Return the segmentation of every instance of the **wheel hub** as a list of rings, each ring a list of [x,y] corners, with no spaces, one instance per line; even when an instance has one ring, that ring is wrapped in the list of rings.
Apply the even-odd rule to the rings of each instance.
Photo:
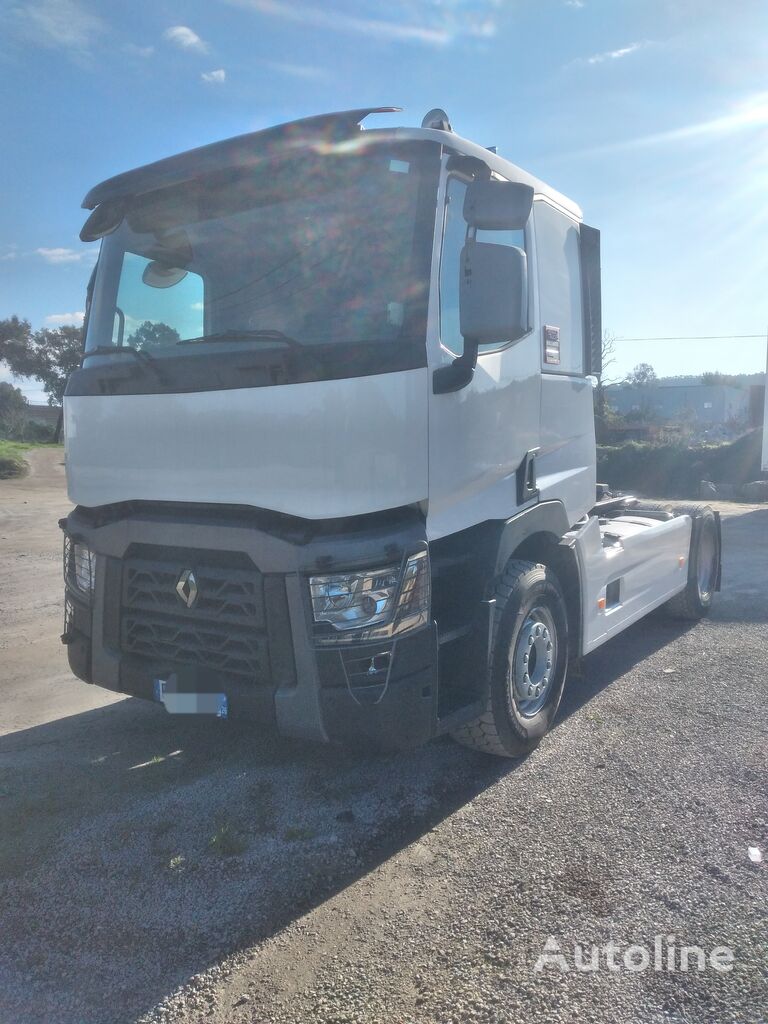
[[[532,609],[528,614],[518,635],[510,660],[510,684],[511,696],[520,713],[526,717],[534,716],[546,703],[557,661],[557,636],[553,618],[548,609],[542,606]]]

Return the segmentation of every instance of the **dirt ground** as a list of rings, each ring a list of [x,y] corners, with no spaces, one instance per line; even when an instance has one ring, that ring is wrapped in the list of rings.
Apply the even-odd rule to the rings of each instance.
[[[61,536],[56,520],[68,511],[60,453],[32,451],[29,476],[0,486],[0,1024],[127,1024],[131,1022],[427,1022],[468,1021],[755,1022],[768,1020],[766,945],[767,870],[748,850],[768,851],[766,656],[768,652],[768,507],[723,504],[725,551],[723,589],[711,618],[690,628],[652,616],[586,659],[570,678],[556,728],[534,754],[518,765],[485,758],[443,740],[404,756],[368,758],[289,743],[230,723],[174,719],[161,708],[92,688],[71,677],[59,638],[62,626]],[[727,945],[735,955],[732,971],[533,970],[548,938],[569,955],[575,943],[653,946],[657,934],[706,949]]]

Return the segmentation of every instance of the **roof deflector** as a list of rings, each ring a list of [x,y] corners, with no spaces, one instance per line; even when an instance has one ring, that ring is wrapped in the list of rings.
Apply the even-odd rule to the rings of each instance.
[[[362,121],[371,114],[399,112],[401,107],[371,107],[328,113],[289,122],[259,131],[238,136],[181,153],[115,176],[97,185],[88,192],[82,203],[83,208],[92,209],[104,202],[124,199],[156,189],[180,183],[226,167],[246,167],[257,159],[265,144],[318,139],[331,140],[344,138],[360,130]]]

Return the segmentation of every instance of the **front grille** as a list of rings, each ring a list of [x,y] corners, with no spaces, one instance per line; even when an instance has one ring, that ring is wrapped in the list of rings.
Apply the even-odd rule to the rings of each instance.
[[[125,653],[147,658],[162,666],[188,665],[229,673],[246,675],[261,681],[268,676],[269,666],[265,625],[262,575],[256,570],[202,565],[193,557],[187,562],[158,562],[148,559],[130,559],[124,564],[122,593],[121,646]],[[183,572],[190,569],[194,572],[197,595],[191,607],[187,607],[176,591]]]

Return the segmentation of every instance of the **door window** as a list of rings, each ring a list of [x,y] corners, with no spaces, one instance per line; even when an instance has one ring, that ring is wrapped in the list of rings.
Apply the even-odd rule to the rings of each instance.
[[[459,355],[463,350],[464,344],[460,329],[459,299],[461,268],[461,252],[466,240],[467,224],[462,215],[467,182],[459,177],[451,176],[447,184],[443,242],[440,271],[440,335],[442,345],[455,355]],[[477,241],[525,248],[525,234],[523,230],[511,231],[478,230],[476,234]],[[496,341],[479,345],[479,352],[490,350],[500,347]]]

